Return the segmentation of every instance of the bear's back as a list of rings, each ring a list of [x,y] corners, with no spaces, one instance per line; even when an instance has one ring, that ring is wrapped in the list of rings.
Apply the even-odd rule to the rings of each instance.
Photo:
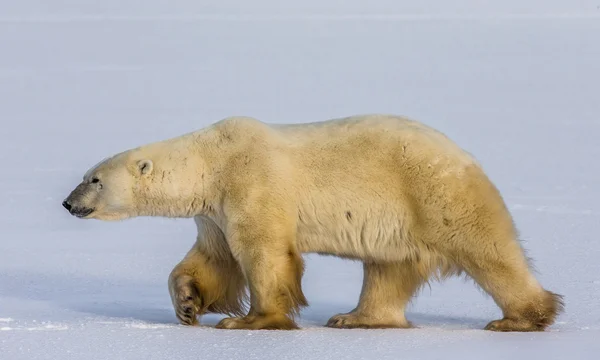
[[[381,114],[366,114],[309,123],[293,124],[264,124],[272,130],[278,140],[283,142],[297,153],[308,157],[311,153],[316,156],[336,158],[341,157],[347,158],[351,157],[356,161],[362,158],[382,157],[393,158],[400,154],[406,159],[406,156],[413,156],[428,160],[433,160],[441,156],[451,160],[456,164],[468,165],[477,163],[475,158],[442,133],[422,123],[402,116]]]

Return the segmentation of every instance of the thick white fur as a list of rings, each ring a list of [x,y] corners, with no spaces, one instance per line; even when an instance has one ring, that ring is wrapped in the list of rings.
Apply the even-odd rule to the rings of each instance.
[[[365,115],[305,124],[268,124],[246,117],[227,118],[199,131],[123,152],[90,169],[84,178],[86,184],[94,176],[105,182],[100,192],[82,200],[83,205],[96,209],[88,218],[111,220],[142,216],[194,217],[198,227],[198,241],[169,277],[169,288],[178,318],[184,323],[196,324],[196,316],[208,311],[223,312],[240,316],[225,319],[218,326],[223,328],[284,329],[297,327],[290,316],[306,303],[300,284],[303,267],[300,253],[319,253],[360,260],[365,264],[365,276],[360,302],[353,312],[334,316],[327,325],[337,327],[409,327],[403,312],[407,302],[428,279],[466,272],[491,296],[503,311],[504,318],[490,323],[487,328],[493,330],[542,330],[552,323],[563,306],[559,296],[543,289],[530,271],[510,216],[500,195],[474,158],[441,133],[422,124],[402,117],[383,115]],[[244,317],[242,313],[245,285],[250,289],[250,310]],[[149,160],[153,167],[140,171],[140,163]]]

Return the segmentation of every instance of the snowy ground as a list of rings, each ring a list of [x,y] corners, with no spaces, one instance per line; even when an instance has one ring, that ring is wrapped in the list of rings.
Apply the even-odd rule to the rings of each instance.
[[[600,4],[596,1],[506,1],[484,6],[482,1],[372,1],[303,1],[283,6],[277,1],[108,0],[104,1],[24,0],[0,2],[0,299],[0,359],[360,359],[510,358],[595,359],[600,349],[600,225],[600,146],[596,139],[600,131]],[[300,332],[215,331],[220,316],[206,316],[201,329],[177,325],[166,288],[166,276],[193,243],[195,235],[192,221],[141,218],[115,224],[76,220],[59,205],[87,168],[108,154],[196,129],[228,115],[251,115],[267,121],[301,122],[368,112],[404,113],[440,129],[478,157],[505,196],[545,286],[566,296],[567,311],[547,333],[498,334],[480,330],[488,321],[501,315],[495,304],[470,283],[455,279],[424,290],[407,314],[419,328],[410,330],[335,330],[322,327],[331,315],[354,308],[362,282],[360,264],[308,255],[304,287],[311,306],[302,313]]]

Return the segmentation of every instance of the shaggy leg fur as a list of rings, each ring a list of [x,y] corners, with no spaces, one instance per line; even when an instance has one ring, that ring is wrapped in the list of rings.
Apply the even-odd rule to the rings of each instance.
[[[492,257],[485,259],[470,259],[469,264],[465,267],[467,271],[483,289],[491,295],[503,312],[503,319],[492,321],[484,329],[495,331],[542,331],[549,326],[554,323],[556,317],[563,309],[564,305],[561,296],[553,293],[542,288],[529,269],[526,260],[515,241],[503,247],[498,247]]]
[[[440,223],[431,223],[436,232],[431,232],[427,240],[431,246],[447,256],[448,260],[470,275],[494,300],[503,312],[503,318],[489,323],[485,329],[497,331],[542,331],[555,322],[556,317],[563,309],[562,297],[544,289],[530,270],[526,256],[517,239],[517,232],[510,214],[498,190],[478,167],[472,166],[465,169],[465,176],[461,186],[457,186],[458,192],[445,196],[448,198],[439,206],[441,217],[447,221]]]
[[[302,292],[301,285],[301,278],[303,274],[303,261],[293,244],[293,236],[284,234],[277,238],[277,232],[272,230],[258,233],[256,237],[251,235],[256,229],[256,224],[249,228],[245,228],[236,233],[244,234],[244,237],[228,239],[245,275],[248,280],[251,299],[251,308],[247,316],[222,319],[216,328],[231,329],[277,329],[286,330],[299,328],[290,316],[299,311],[300,307],[306,306],[307,302]]]
[[[409,261],[400,263],[363,263],[364,273],[363,285],[358,306],[351,313],[334,315],[328,322],[326,326],[336,328],[408,328],[413,326],[405,318],[405,307],[413,295],[424,282],[417,270]]]
[[[234,315],[241,315],[243,311],[243,304],[245,297],[245,280],[241,271],[228,249],[227,245],[221,232],[215,225],[201,220],[197,220],[199,233],[197,242],[178,265],[171,271],[168,282],[169,291],[176,315],[180,322],[185,325],[198,325],[197,317],[207,312]]]

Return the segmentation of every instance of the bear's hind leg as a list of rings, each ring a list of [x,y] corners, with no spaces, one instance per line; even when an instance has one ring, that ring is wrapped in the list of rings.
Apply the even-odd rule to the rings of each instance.
[[[517,242],[513,241],[503,246],[494,246],[494,253],[483,257],[483,253],[476,256],[469,256],[463,266],[466,271],[487,293],[491,295],[498,306],[502,309],[503,319],[492,321],[486,325],[485,330],[500,331],[542,331],[553,323],[558,314],[562,311],[564,305],[561,296],[544,289],[534,277],[529,268],[525,257]]]
[[[340,328],[408,328],[412,327],[411,323],[405,319],[405,308],[411,298],[424,283],[424,279],[412,262],[406,261],[397,263],[363,263],[364,276],[362,289],[358,306],[350,313],[334,315],[327,323],[327,327]]]

